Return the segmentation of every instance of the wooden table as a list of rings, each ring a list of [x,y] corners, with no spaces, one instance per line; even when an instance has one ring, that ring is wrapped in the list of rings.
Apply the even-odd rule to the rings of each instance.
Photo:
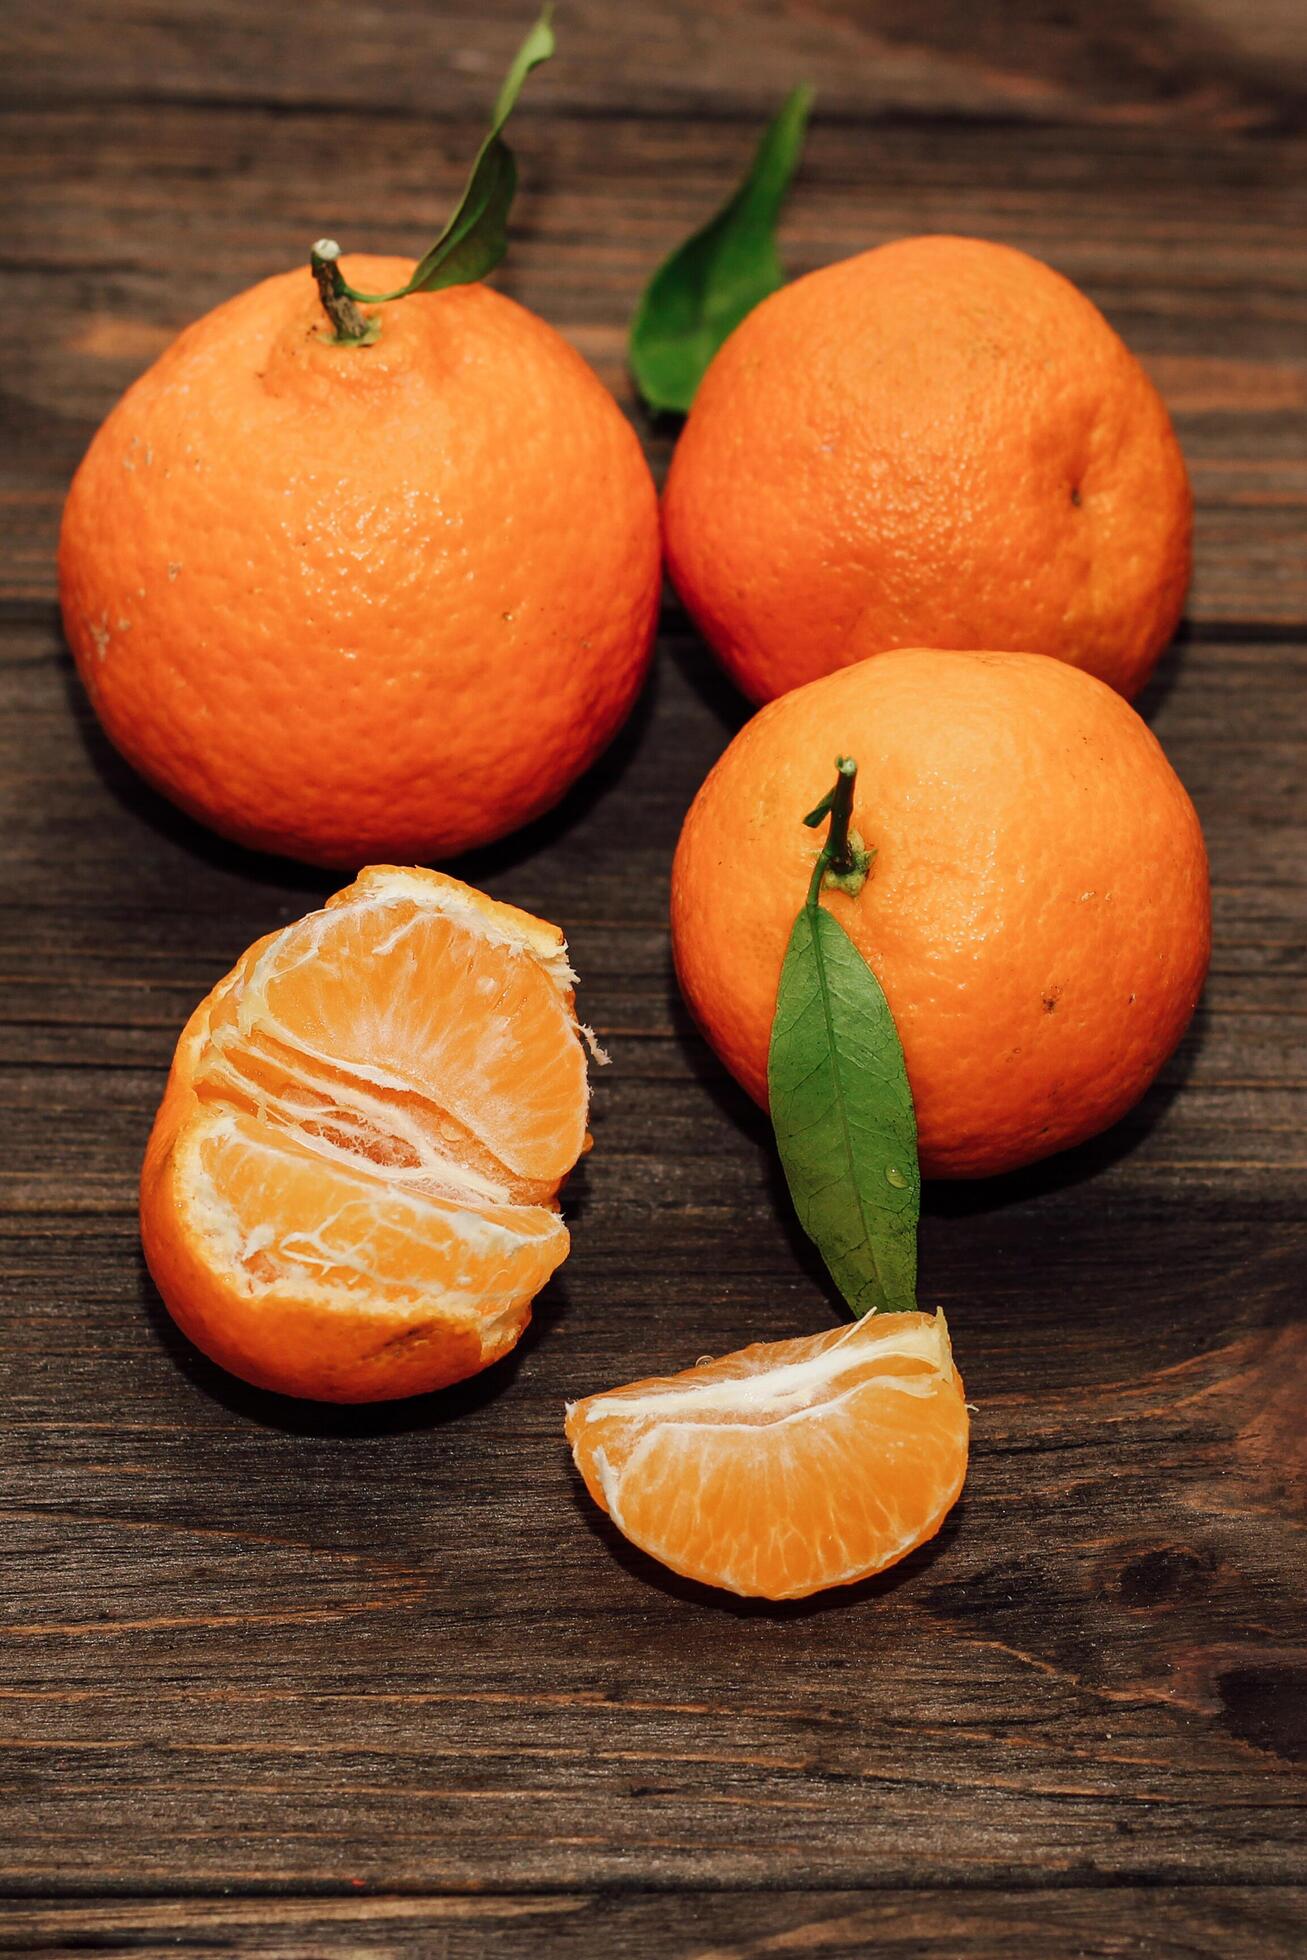
[[[465,865],[474,881],[563,923],[612,1067],[598,1077],[594,1152],[568,1193],[575,1252],[512,1362],[444,1398],[353,1414],[287,1403],[244,1389],[190,1352],[160,1310],[138,1254],[134,1176],[177,1030],[193,1003],[251,938],[315,904],[332,880],[222,846],[143,790],[98,735],[60,640],[52,555],[64,487],[100,416],[182,323],[333,233],[353,247],[420,249],[455,190],[525,6],[273,0],[18,0],[5,20],[2,675],[4,1533],[0,1950],[12,1952],[339,1954],[1303,1954],[1307,1941],[1301,1766],[1307,1745],[1303,1560],[1307,1055],[1307,243],[1303,195],[1307,31],[1295,0],[1166,0],[974,7],[965,0],[708,0],[562,7],[560,58],[533,80],[516,129],[525,185],[505,286],[569,334],[624,402],[623,326],[652,263],[716,202],[781,93],[806,76],[822,93],[784,244],[796,272],[909,230],[975,230],[1035,251],[1081,282],[1146,361],[1173,408],[1196,483],[1198,565],[1186,624],[1143,704],[1205,819],[1215,877],[1216,955],[1203,1010],[1156,1090],[1108,1137],[1019,1178],[931,1192],[922,1229],[923,1301],[946,1306],[978,1414],[967,1496],[937,1542],[853,1596],[771,1611],[679,1585],[616,1539],[578,1489],[559,1433],[563,1397],[830,1321],[834,1308],[787,1215],[766,1127],[694,1036],[672,984],[665,921],[669,858],[682,812],[743,710],[670,599],[652,686],[615,750],[555,816]]]

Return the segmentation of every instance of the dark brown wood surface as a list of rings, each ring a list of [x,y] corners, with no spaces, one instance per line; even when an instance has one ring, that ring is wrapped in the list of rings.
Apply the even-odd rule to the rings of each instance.
[[[664,921],[670,853],[686,804],[743,711],[670,599],[651,689],[608,759],[553,818],[458,868],[563,925],[612,1066],[597,1079],[594,1151],[568,1192],[575,1251],[516,1356],[461,1391],[385,1411],[331,1413],[247,1391],[190,1352],[160,1310],[137,1251],[134,1177],[177,1030],[196,999],[253,937],[314,904],[331,880],[226,848],[145,792],[98,735],[59,637],[52,555],[62,494],[99,417],[183,322],[333,232],[349,246],[419,249],[455,188],[524,7],[345,0],[9,0],[0,12],[3,147],[0,614],[3,1518],[0,1654],[0,1951],[297,1955],[637,1954],[1300,1955],[1307,1950],[1304,1285],[1307,1245],[1307,22],[1296,0],[1129,0],[980,7],[967,0],[573,0],[517,124],[525,187],[505,286],[569,334],[626,403],[622,330],[649,267],[719,196],[781,92],[806,76],[823,92],[784,238],[795,271],[911,229],[975,230],[1039,252],[1083,284],[1144,359],[1171,403],[1196,483],[1198,564],[1186,623],[1143,704],[1203,815],[1213,863],[1217,949],[1203,1010],[1159,1086],[1115,1133],[1019,1178],[930,1192],[922,1232],[923,1300],[946,1306],[977,1415],[967,1495],[937,1542],[855,1594],[772,1611],[680,1585],[617,1540],[576,1486],[559,1431],[563,1398],[742,1343],[827,1325],[836,1309],[788,1217],[764,1124],[693,1035],[673,988]],[[669,442],[641,425],[659,471]]]

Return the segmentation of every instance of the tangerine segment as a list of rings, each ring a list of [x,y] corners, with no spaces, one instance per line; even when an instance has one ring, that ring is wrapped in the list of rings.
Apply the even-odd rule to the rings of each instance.
[[[743,1595],[782,1600],[856,1582],[894,1563],[935,1534],[961,1491],[967,1467],[969,1421],[943,1314],[876,1315],[813,1337],[756,1345],[674,1375],[649,1379],[569,1404],[564,1429],[590,1494],[629,1540],[680,1575]]]
[[[499,1165],[504,1197],[515,1179],[556,1187],[585,1144],[586,1065],[572,1010],[572,975],[561,934],[446,877],[379,866],[325,907],[252,949],[241,963],[240,982],[217,1003],[211,1020],[212,1053],[201,1060],[200,1074],[232,1068],[259,1076],[259,1052],[275,1046],[282,1074],[289,1065],[307,1081],[347,1071],[356,1100],[374,1112],[377,1095],[423,1100],[444,1116],[448,1143],[462,1156],[473,1137]]]
[[[554,929],[438,873],[373,868],[320,911],[255,944],[198,1008],[181,1037],[142,1169],[141,1230],[149,1266],[172,1317],[211,1358],[256,1385],[319,1399],[361,1402],[437,1389],[486,1367],[513,1346],[530,1318],[530,1302],[568,1253],[568,1235],[557,1208],[559,1186],[586,1144],[587,1071],[563,937]]]
[[[326,1161],[310,1146],[242,1112],[207,1109],[186,1125],[161,1169],[142,1223],[147,1259],[182,1330],[222,1366],[261,1386],[328,1399],[376,1399],[438,1387],[489,1366],[515,1345],[530,1317],[530,1303],[567,1255],[570,1236],[558,1212],[543,1206],[474,1207],[432,1191],[398,1187],[371,1169]]]

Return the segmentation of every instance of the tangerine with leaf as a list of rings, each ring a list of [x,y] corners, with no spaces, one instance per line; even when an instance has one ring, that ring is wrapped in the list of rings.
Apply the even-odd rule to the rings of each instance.
[[[542,813],[593,763],[630,711],[647,669],[659,595],[660,557],[654,485],[631,427],[582,358],[537,316],[478,282],[502,255],[516,172],[502,129],[527,73],[553,50],[544,19],[522,45],[455,217],[419,265],[314,247],[312,266],[268,279],[194,323],[130,389],[95,437],[67,498],[58,575],[66,632],[94,709],[113,742],[155,787],[213,828],[245,845],[351,869],[372,857],[427,860],[490,841]]]
[[[1119,694],[1077,668],[1036,654],[911,649],[891,651],[794,690],[760,710],[732,741],[699,790],[682,829],[672,872],[672,935],[677,975],[692,1014],[727,1067],[758,1102],[767,1106],[769,1042],[797,889],[811,876],[817,851],[799,817],[826,786],[832,754],[855,753],[859,765],[849,827],[867,858],[824,892],[824,903],[879,979],[898,1030],[915,1104],[921,1171],[931,1177],[976,1177],[1014,1169],[1093,1136],[1120,1118],[1146,1091],[1187,1028],[1202,988],[1210,951],[1210,895],[1204,842],[1193,805],[1153,734]]]
[[[784,284],[774,241],[776,217],[801,148],[809,94],[796,91],[764,136],[744,182],[714,219],[669,257],[652,278],[630,330],[631,371],[651,407],[687,412],[663,493],[667,569],[686,607],[738,686],[756,703],[891,647],[1017,648],[1048,654],[1095,673],[1130,698],[1141,688],[1179,619],[1191,567],[1192,502],[1185,466],[1164,405],[1150,378],[1087,295],[1024,251],[983,239],[939,234],[899,239]]]

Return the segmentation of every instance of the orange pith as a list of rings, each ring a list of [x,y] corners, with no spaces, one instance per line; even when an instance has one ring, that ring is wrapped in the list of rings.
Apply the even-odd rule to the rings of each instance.
[[[757,703],[891,647],[1023,648],[1082,666],[1130,697],[1137,693],[1178,621],[1190,572],[1192,505],[1185,467],[1163,403],[1147,375],[1088,298],[1049,267],[1021,252],[974,237],[929,236],[901,239],[798,278],[761,303],[726,340],[704,377],[673,457],[662,504],[667,566],[678,593],[739,687]]]
[[[375,345],[333,346],[308,268],[265,280],[192,324],[124,396],[95,437],[68,494],[58,572],[66,632],[92,703],[113,742],[152,783],[193,815],[242,843],[351,869],[372,859],[442,859],[520,826],[553,804],[611,740],[633,703],[647,668],[660,590],[660,553],[655,488],[633,430],[584,360],[540,318],[482,284],[415,296],[383,309]],[[408,261],[352,257],[345,273],[365,291],[391,290],[410,275]]]
[[[148,1263],[173,1318],[210,1357],[254,1384],[319,1399],[361,1401],[422,1392],[465,1377],[509,1351],[529,1320],[531,1301],[567,1254],[568,1234],[556,1207],[559,1187],[586,1145],[587,1070],[562,934],[439,873],[373,866],[322,910],[253,945],[193,1015],[181,1039],[142,1171],[141,1224]]]
[[[942,1314],[876,1315],[816,1336],[753,1346],[678,1374],[641,1381],[569,1404],[565,1432],[588,1490],[627,1538],[678,1574],[743,1595],[787,1600],[860,1580],[899,1560],[935,1533],[963,1487],[968,1457],[968,1414]]]

